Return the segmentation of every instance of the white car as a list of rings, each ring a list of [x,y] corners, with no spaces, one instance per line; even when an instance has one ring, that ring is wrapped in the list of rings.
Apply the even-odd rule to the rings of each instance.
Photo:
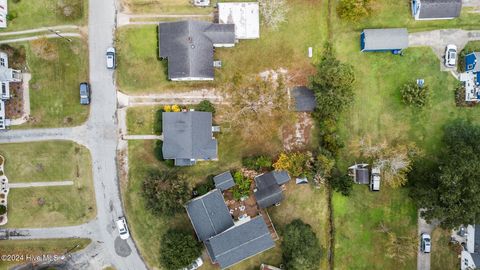
[[[430,235],[426,233],[422,233],[421,236],[421,247],[420,247],[422,252],[425,253],[430,253],[431,251],[431,240]]]
[[[455,45],[451,44],[449,45],[447,45],[445,53],[445,66],[448,67],[454,67],[456,66],[457,52],[457,48]]]
[[[116,222],[117,227],[120,235],[120,238],[124,240],[128,239],[130,236],[126,222],[125,217],[120,217]]]
[[[180,270],[195,270],[202,266],[203,265],[203,261],[201,257],[200,257],[196,259],[193,263],[186,267]]]
[[[115,48],[111,47],[107,49],[106,56],[107,68],[110,69],[115,69],[116,65],[116,61]]]

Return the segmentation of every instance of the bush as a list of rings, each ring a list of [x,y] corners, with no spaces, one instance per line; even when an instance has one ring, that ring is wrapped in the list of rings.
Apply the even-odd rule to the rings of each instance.
[[[159,110],[157,110],[155,114],[154,125],[154,130],[155,134],[159,134],[158,135],[162,134],[163,130],[163,126],[162,115],[164,111],[161,109]]]
[[[18,15],[17,11],[13,10],[14,11],[11,11],[7,14],[6,19],[7,17],[7,21],[12,21],[18,17]]]
[[[181,269],[189,265],[197,259],[201,254],[202,249],[198,241],[193,237],[191,233],[185,232],[183,231],[170,229],[162,236],[161,243],[160,262],[164,269],[170,270],[174,270]]]
[[[242,158],[242,165],[246,168],[252,170],[258,170],[256,171],[263,170],[270,170],[272,167],[272,161],[270,157],[265,155],[262,155],[258,156],[246,157]]]
[[[215,114],[216,111],[214,106],[211,102],[207,100],[204,100],[197,104],[195,108],[196,111],[211,112],[213,114]]]
[[[338,170],[336,168],[330,179],[330,184],[333,190],[339,192],[344,196],[349,196],[351,193],[353,186],[353,181],[351,177],[347,175],[343,174],[341,174]]]
[[[340,18],[346,20],[354,22],[366,17],[371,14],[370,0],[341,0],[337,8],[337,12]]]
[[[461,107],[471,107],[476,105],[478,103],[472,102],[468,102],[464,99],[466,99],[465,92],[465,88],[462,84],[455,89],[455,100],[456,106]]]
[[[155,158],[159,161],[164,161],[162,148],[163,146],[163,141],[159,140],[157,140],[154,147],[154,154]]]
[[[4,205],[0,205],[0,215],[4,215],[7,211],[7,207]]]
[[[194,189],[194,191],[197,196],[201,196],[207,193],[215,188],[215,187],[213,179],[214,175],[209,175],[204,182],[201,183],[197,185]]]
[[[429,94],[429,89],[427,85],[422,86],[421,88],[416,82],[412,82],[404,85],[401,90],[402,99],[405,104],[411,106],[417,107],[421,107],[425,106],[428,102]]]
[[[16,4],[21,2],[21,0],[12,0],[14,4],[15,3]]]
[[[304,223],[301,219],[294,219],[291,223],[287,224],[283,232],[282,251],[282,256],[286,269],[293,270],[317,269],[319,265],[322,253],[321,250],[321,246],[319,240],[309,224]]]
[[[251,182],[251,180],[247,178],[239,171],[236,171],[233,176],[235,184],[233,188],[233,196],[235,200],[239,200],[243,197],[249,196],[250,192]]]

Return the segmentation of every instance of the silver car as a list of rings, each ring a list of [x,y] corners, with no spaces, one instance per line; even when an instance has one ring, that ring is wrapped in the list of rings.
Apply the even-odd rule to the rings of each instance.
[[[425,253],[430,253],[431,251],[431,239],[430,235],[426,233],[422,233],[421,236],[421,245],[420,247],[422,252]]]
[[[108,47],[106,54],[106,58],[107,68],[110,69],[115,69],[116,65],[116,53],[115,48],[111,47],[109,49]]]
[[[457,52],[457,48],[455,45],[451,44],[449,45],[447,45],[445,53],[445,66],[448,67],[454,67],[456,66]]]
[[[120,217],[116,222],[117,228],[119,232],[120,236],[121,239],[125,240],[129,238],[130,236],[128,228],[126,222],[125,217]]]

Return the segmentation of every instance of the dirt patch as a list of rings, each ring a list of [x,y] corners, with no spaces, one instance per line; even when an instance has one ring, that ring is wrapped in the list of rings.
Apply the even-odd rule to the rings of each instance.
[[[311,138],[311,134],[314,122],[310,114],[305,112],[301,112],[303,113],[298,113],[297,117],[297,121],[292,125],[288,125],[283,128],[283,141],[284,149],[288,151],[301,150],[305,149],[309,145]]]
[[[10,93],[11,97],[6,104],[6,116],[11,119],[14,119],[22,117],[24,111],[23,104],[23,87],[21,82],[11,82],[10,85]]]
[[[34,54],[41,58],[45,60],[52,61],[57,60],[59,56],[58,53],[58,47],[55,43],[51,42],[46,38],[40,38],[42,39],[35,40],[31,42],[31,48]]]

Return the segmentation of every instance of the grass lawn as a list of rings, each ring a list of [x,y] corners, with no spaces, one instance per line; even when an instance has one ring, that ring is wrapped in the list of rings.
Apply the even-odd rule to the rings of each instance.
[[[30,82],[30,90],[31,118],[29,122],[23,125],[18,128],[73,126],[78,125],[87,120],[89,110],[89,106],[83,106],[79,104],[79,83],[83,81],[88,81],[88,56],[87,45],[85,41],[80,39],[75,39],[70,43],[63,39],[48,39],[43,42],[31,42],[22,44],[27,47],[27,58],[28,68],[32,75]]]
[[[95,216],[96,210],[92,174],[90,152],[85,148],[75,143],[67,141],[50,141],[46,142],[7,144],[0,144],[0,154],[5,157],[5,173],[12,183],[40,181],[58,181],[71,180],[75,184],[71,186],[24,188],[11,189],[8,198],[8,222],[7,227],[35,227],[64,226],[84,223]]]
[[[382,223],[398,236],[416,236],[417,228],[417,213],[416,208],[413,203],[409,198],[406,190],[392,190],[384,187],[379,193],[370,192],[367,186],[354,185],[354,193],[347,198],[335,192],[333,199],[335,230],[335,269],[416,269],[416,256],[414,256],[403,264],[385,256],[385,247],[388,238],[386,233],[378,231],[381,223]]]
[[[16,4],[13,0],[8,0],[9,15],[17,14],[16,18],[8,22],[8,28],[0,30],[0,32],[14,31],[24,29],[30,29],[48,26],[71,24],[85,25],[88,11],[88,1],[82,0],[70,0],[66,1],[50,0],[19,1]],[[64,15],[62,7],[71,15],[65,16]],[[68,5],[63,7],[62,2]]]
[[[55,256],[53,255],[61,256],[67,252],[75,252],[83,249],[91,243],[90,239],[80,239],[53,239],[31,240],[12,240],[0,241],[0,254],[13,254],[21,256],[23,255],[23,259],[15,262],[11,262],[0,260],[0,269],[5,270],[17,264],[32,262],[30,260],[26,260],[26,256],[37,256],[48,255]],[[74,249],[73,248],[78,245],[80,245]]]
[[[436,228],[431,235],[432,239],[431,267],[432,270],[453,269],[460,269],[460,259],[454,248],[450,243],[451,233],[449,230],[444,230],[440,228]]]
[[[122,6],[128,11],[135,13],[144,13],[167,14],[208,14],[213,12],[213,2],[217,1],[211,1],[211,7],[204,8],[198,7],[193,6],[190,0],[164,0],[160,1],[140,0],[122,0]]]
[[[154,130],[154,126],[155,116],[156,111],[162,108],[162,106],[140,106],[136,107],[132,107],[128,108],[127,115],[127,133],[130,135],[147,135],[151,134],[151,135],[155,134]]]
[[[276,30],[271,29],[261,26],[261,38],[256,40],[242,40],[233,48],[216,48],[215,59],[222,60],[222,68],[216,71],[216,78],[214,82],[171,82],[167,80],[167,61],[158,61],[158,45],[157,26],[135,26],[120,28],[117,33],[118,63],[118,80],[119,88],[124,92],[131,94],[177,90],[184,90],[194,88],[211,87],[224,84],[237,72],[247,75],[255,74],[270,69],[286,68],[302,73],[309,68],[310,59],[306,58],[308,47],[314,47],[315,57],[318,57],[318,48],[322,47],[326,37],[326,7],[327,3],[319,0],[289,0],[290,8],[287,17],[288,23],[283,24]]]

